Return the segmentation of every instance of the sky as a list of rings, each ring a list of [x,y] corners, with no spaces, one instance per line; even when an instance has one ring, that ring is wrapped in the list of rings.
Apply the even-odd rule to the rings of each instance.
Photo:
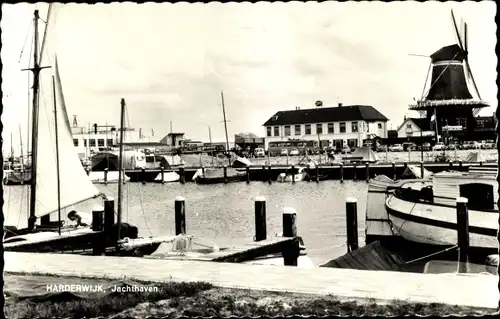
[[[496,4],[492,2],[430,2],[376,2],[276,3],[144,4],[122,3],[89,5],[81,4],[56,5],[53,25],[57,40],[50,50],[57,53],[68,115],[77,114],[79,125],[86,126],[90,123],[119,124],[120,98],[127,101],[128,124],[147,133],[153,129],[155,136],[167,135],[172,120],[173,132],[184,132],[188,138],[208,141],[208,125],[214,141],[225,141],[220,92],[224,93],[229,139],[233,140],[235,132],[251,132],[264,137],[262,124],[278,111],[314,107],[315,101],[321,100],[325,106],[360,104],[372,105],[390,119],[389,125],[395,129],[409,113],[408,104],[421,97],[430,59],[409,54],[430,55],[443,46],[457,43],[450,12],[453,8],[457,20],[464,19],[468,25],[469,61],[482,98],[492,106],[480,114],[491,115],[497,106],[496,65]],[[26,136],[28,104],[28,72],[19,71],[28,66],[32,36],[30,25],[36,7],[45,21],[47,4],[4,4],[2,20],[3,102],[4,150],[9,149],[11,132],[15,148],[19,146],[19,124]]]

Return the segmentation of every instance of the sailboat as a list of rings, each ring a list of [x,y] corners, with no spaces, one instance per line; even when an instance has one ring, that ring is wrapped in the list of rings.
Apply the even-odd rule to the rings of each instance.
[[[196,171],[192,179],[199,184],[215,184],[222,183],[239,182],[243,180],[247,174],[243,171],[238,170],[235,168],[231,167],[231,162],[228,138],[227,127],[227,122],[225,112],[224,96],[221,90],[221,96],[223,115],[225,128],[226,146],[226,153],[229,160],[229,165],[225,169],[227,174],[224,174],[224,168],[214,167],[199,169]],[[245,159],[237,158],[238,162]]]

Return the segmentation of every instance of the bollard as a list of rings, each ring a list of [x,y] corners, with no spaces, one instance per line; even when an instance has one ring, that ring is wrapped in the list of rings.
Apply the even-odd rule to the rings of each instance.
[[[295,182],[295,166],[293,165],[291,166],[292,174],[292,184],[296,183]]]
[[[104,201],[104,232],[106,235],[110,234],[110,233],[115,222],[115,220],[114,199],[110,198],[109,198]]]
[[[163,164],[161,167],[160,165],[161,175],[161,183],[163,184],[165,182],[164,179],[164,169]]]
[[[421,177],[423,180],[424,176],[424,165],[423,161],[420,162]]]
[[[185,171],[184,167],[179,167],[180,182],[181,184],[185,184]],[[204,174],[203,175],[204,177]]]
[[[107,184],[108,182],[108,168],[105,168],[104,171],[104,184],[108,185]]]
[[[259,241],[264,240],[267,238],[266,215],[266,200],[263,196],[259,196],[255,198],[255,241]]]
[[[456,200],[457,226],[457,238],[459,255],[458,262],[458,273],[467,273],[468,271],[469,240],[469,230],[468,209],[467,207],[468,199],[464,197],[458,197]]]
[[[392,162],[393,176],[393,180],[396,180],[397,178],[397,172],[395,162]]]
[[[366,182],[369,183],[370,177],[369,163],[364,164],[366,165]]]
[[[175,234],[177,235],[182,234],[186,234],[185,209],[185,199],[180,196],[175,198]]]
[[[346,216],[347,238],[347,252],[350,253],[359,248],[358,239],[358,234],[357,211],[357,199],[353,198],[346,198]]]
[[[293,208],[285,207],[282,212],[283,220],[282,218],[283,226],[283,237],[297,237],[296,216],[296,210]],[[297,266],[298,262],[298,258],[300,253],[299,243],[298,240],[292,243],[284,248],[282,253],[284,261],[284,266]]]
[[[480,161],[479,164],[481,168],[483,165],[483,161]]]
[[[104,226],[103,228],[104,216],[104,210],[101,208],[97,208],[92,211],[92,231],[101,233],[96,235],[98,236],[94,236],[92,241],[93,255],[100,255],[104,254],[105,250],[105,232],[103,232]]]
[[[142,184],[146,184],[145,169],[146,168],[142,168],[141,171],[142,179],[141,177]]]
[[[354,163],[353,168],[353,175],[354,173],[353,177],[353,180],[356,181],[357,179],[357,163]]]
[[[340,182],[343,183],[344,181],[344,170],[343,165],[344,164],[340,163]]]
[[[225,163],[223,169],[224,182],[226,185],[228,181],[227,178],[227,166]]]
[[[453,162],[451,159],[449,162],[449,168],[451,169],[453,166]]]
[[[248,164],[246,167],[246,181],[248,185],[250,182],[250,169]]]
[[[268,183],[270,184],[272,183],[271,176],[271,165],[268,165]]]
[[[320,182],[319,181],[319,166],[317,165],[315,165],[316,169],[316,183]]]

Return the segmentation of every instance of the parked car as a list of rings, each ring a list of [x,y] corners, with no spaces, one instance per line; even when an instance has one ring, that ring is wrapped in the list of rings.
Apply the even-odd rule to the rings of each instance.
[[[288,149],[281,149],[280,155],[283,156],[289,155],[288,154]]]
[[[349,154],[351,153],[351,149],[350,147],[346,145],[347,146],[345,146],[341,149],[341,153],[344,154]]]
[[[481,148],[486,149],[494,149],[496,145],[494,144],[496,143],[492,140],[487,140],[485,141],[480,141],[482,142],[481,144]]]
[[[422,149],[422,151],[430,151],[431,149],[431,144],[428,142],[424,142],[421,147]]]
[[[294,156],[298,156],[300,152],[299,151],[298,149],[292,149],[289,153],[289,155]]]
[[[459,145],[456,143],[451,143],[445,146],[446,150],[452,150],[459,149]]]
[[[480,144],[478,142],[474,141],[465,141],[463,144],[462,149],[467,149],[465,150],[472,149],[478,149],[480,148]]]
[[[387,149],[388,151],[387,146],[388,145],[378,145],[376,149],[377,152],[385,152]]]
[[[438,142],[433,146],[433,150],[435,151],[438,151],[445,150],[446,146],[445,145],[443,142]]]
[[[402,145],[400,144],[393,144],[395,145],[389,146],[389,151],[394,152],[402,152],[404,150]]]
[[[263,148],[256,148],[254,152],[255,157],[265,157],[265,152]]]

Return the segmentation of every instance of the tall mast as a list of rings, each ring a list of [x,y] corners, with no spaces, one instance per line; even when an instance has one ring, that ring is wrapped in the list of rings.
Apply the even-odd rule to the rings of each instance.
[[[24,163],[23,148],[22,135],[21,131],[21,127],[19,124],[19,128],[20,144],[20,152],[21,150],[20,157],[21,169],[23,173],[23,177],[24,175]]]
[[[208,126],[209,136],[209,143],[210,147],[209,148],[211,152],[212,164],[212,168],[214,165],[214,155],[215,153],[213,149],[212,148],[212,143],[211,132],[211,128],[212,127]]]
[[[223,91],[221,91],[221,97],[223,113],[224,123],[225,129],[226,145],[227,153],[229,161],[229,164],[232,164],[230,163],[229,152],[229,146],[227,128],[227,122],[226,118],[225,109],[224,98]]]
[[[56,156],[56,165],[57,187],[57,191],[58,213],[58,230],[59,236],[61,233],[61,209],[60,186],[60,173],[59,152],[58,129],[57,106],[56,97],[55,82],[55,78],[56,77],[52,76],[53,98],[54,113],[55,123],[55,134]]]
[[[39,40],[38,35],[38,27],[39,11],[35,9],[34,14],[34,64],[33,68],[25,69],[23,70],[29,70],[33,72],[33,98],[32,102],[33,106],[32,111],[32,120],[31,155],[32,159],[31,172],[30,198],[30,202],[28,224],[28,229],[33,230],[35,226],[36,218],[35,214],[36,196],[37,170],[38,135],[38,116],[39,110],[38,106],[39,94],[39,75],[41,70],[49,67],[40,67],[38,59],[38,45]]]
[[[122,97],[121,102],[121,108],[120,131],[120,139],[119,150],[118,167],[119,171],[118,180],[118,190],[117,223],[118,230],[117,232],[119,241],[120,237],[121,220],[122,208],[122,187],[123,157],[123,149],[124,121],[125,105],[125,101]]]

